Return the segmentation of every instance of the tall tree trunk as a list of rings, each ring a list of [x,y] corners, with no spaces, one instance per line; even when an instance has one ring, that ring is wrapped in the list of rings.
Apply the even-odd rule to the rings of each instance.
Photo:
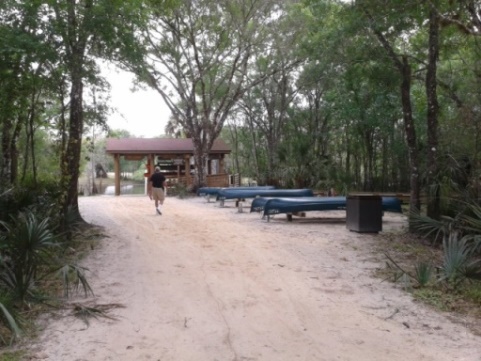
[[[79,219],[81,219],[78,207],[78,188],[79,168],[81,153],[83,126],[83,92],[82,69],[82,55],[78,54],[72,64],[72,68],[71,72],[72,78],[70,97],[70,109],[69,136],[62,168],[62,183],[66,192],[63,205],[64,212],[71,211]]]
[[[37,183],[37,168],[35,150],[35,130],[34,126],[35,114],[35,109],[33,105],[32,107],[32,111],[29,117],[28,125],[29,129],[29,138],[30,146],[29,148],[31,153],[32,169],[33,181],[34,187]]]
[[[255,171],[254,172],[255,175],[257,180],[259,181],[262,179],[261,177],[259,165],[259,154],[255,145],[257,144],[256,133],[256,132],[253,121],[251,119],[249,122],[249,127],[251,136],[252,146],[252,153]]]
[[[18,180],[18,174],[19,150],[17,145],[20,135],[22,128],[22,119],[18,119],[17,123],[16,123],[13,131],[10,149],[11,161],[11,167],[10,178],[13,185],[17,184]]]
[[[206,185],[206,176],[205,171],[206,159],[207,155],[204,151],[204,147],[202,141],[197,137],[193,137],[192,139],[194,147],[194,161],[196,172],[194,176],[194,185],[196,189],[202,187]]]
[[[0,180],[2,188],[6,187],[10,187],[12,184],[12,176],[11,172],[12,168],[12,156],[11,152],[12,136],[11,136],[13,125],[10,117],[12,113],[8,114],[8,109],[6,112],[4,109],[5,114],[2,118],[2,126],[1,131],[2,139],[1,143],[2,153],[2,162],[1,167]]]
[[[30,137],[30,134],[29,127],[25,127],[25,133],[26,139],[24,152],[23,157],[23,162],[21,178],[22,183],[25,180],[27,173],[28,166],[30,161],[29,159],[30,155],[32,152],[30,150],[30,146],[31,142],[29,141]]]
[[[435,10],[431,8],[429,19],[429,50],[426,80],[427,112],[427,136],[428,140],[427,155],[427,159],[428,163],[427,170],[427,216],[434,219],[439,219],[441,211],[440,208],[440,190],[439,185],[436,179],[438,171],[438,118],[439,106],[437,98],[437,64],[439,52],[439,19]]]
[[[414,122],[412,115],[412,106],[410,94],[411,90],[411,68],[407,59],[407,56],[403,56],[402,61],[402,75],[401,91],[403,115],[410,165],[410,217],[420,212],[420,191],[419,168],[419,157],[416,138],[416,134]],[[409,222],[410,231],[412,231],[412,222]]]
[[[346,152],[345,159],[345,169],[344,167],[345,174],[351,174],[351,161],[352,159],[351,144],[349,136],[347,126],[345,129],[345,146]],[[351,184],[349,184],[349,189],[352,185],[352,181],[351,179]],[[354,179],[355,177],[357,175],[354,175]]]
[[[374,135],[372,129],[364,131],[364,138],[366,151],[365,160],[366,165],[364,170],[365,174],[365,190],[370,191],[374,191],[374,163],[375,153],[374,148],[373,141]]]
[[[420,210],[420,194],[419,159],[417,144],[416,134],[412,112],[411,93],[411,84],[412,70],[406,55],[399,56],[384,35],[377,28],[372,28],[372,30],[400,73],[401,79],[401,95],[403,118],[406,135],[406,139],[408,147],[410,174],[410,213],[409,230],[414,232],[412,219],[414,215],[419,214]],[[375,22],[369,11],[365,10],[365,14],[374,25]]]
[[[13,167],[17,165],[12,164],[12,158],[16,149],[15,145],[16,141],[14,133],[15,129],[14,123],[15,107],[15,103],[19,97],[17,88],[15,84],[16,79],[20,78],[20,62],[15,62],[12,67],[10,77],[5,80],[2,84],[4,87],[4,91],[7,96],[4,103],[0,105],[0,124],[2,125],[0,133],[1,133],[1,152],[0,185],[1,188],[10,187],[14,184],[16,177],[16,172],[12,173]]]

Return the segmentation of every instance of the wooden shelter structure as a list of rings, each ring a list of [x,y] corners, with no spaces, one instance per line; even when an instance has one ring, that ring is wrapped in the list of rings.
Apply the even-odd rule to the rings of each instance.
[[[146,159],[146,171],[145,176],[149,177],[154,171],[155,166],[159,165],[168,182],[169,186],[179,183],[189,186],[193,184],[194,175],[196,170],[193,162],[194,146],[191,138],[176,139],[170,138],[108,138],[106,145],[106,153],[114,156],[115,188],[115,195],[120,195],[120,176],[121,174],[120,163],[121,156],[126,160],[141,160]],[[230,154],[231,150],[223,140],[217,139],[208,155],[207,174],[207,186],[212,187],[228,187],[230,178],[225,169],[225,155]]]

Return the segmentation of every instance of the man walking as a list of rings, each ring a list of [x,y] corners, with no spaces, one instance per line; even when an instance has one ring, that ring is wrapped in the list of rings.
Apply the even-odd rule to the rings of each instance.
[[[156,166],[154,174],[153,173],[149,179],[149,181],[151,184],[149,195],[149,197],[155,201],[156,212],[160,215],[162,214],[160,208],[158,207],[162,206],[165,198],[165,183],[166,179],[164,175],[160,171],[160,167]]]

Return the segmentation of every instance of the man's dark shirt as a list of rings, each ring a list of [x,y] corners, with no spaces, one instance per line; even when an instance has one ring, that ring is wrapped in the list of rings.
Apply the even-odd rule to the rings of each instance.
[[[159,172],[153,173],[150,178],[151,183],[152,181],[152,186],[155,188],[160,188],[164,189],[163,185],[166,179],[164,175],[162,173]]]

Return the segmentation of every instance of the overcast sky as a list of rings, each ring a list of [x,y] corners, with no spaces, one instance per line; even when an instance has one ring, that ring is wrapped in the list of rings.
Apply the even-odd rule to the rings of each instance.
[[[112,67],[108,67],[105,71],[105,75],[111,85],[111,106],[117,108],[117,112],[109,117],[108,122],[111,129],[124,129],[128,131],[133,135],[139,137],[155,137],[164,134],[164,130],[170,116],[170,111],[167,107],[159,94],[153,90],[142,90],[132,91],[133,86],[132,83],[133,77],[127,72],[116,70]]]

